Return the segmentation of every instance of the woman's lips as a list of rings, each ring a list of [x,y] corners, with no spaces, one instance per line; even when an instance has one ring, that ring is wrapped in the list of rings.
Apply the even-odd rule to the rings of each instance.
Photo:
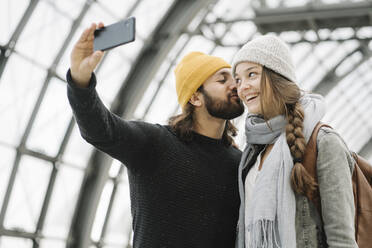
[[[255,100],[258,96],[259,95],[253,95],[249,96],[246,96],[245,98],[247,103],[249,103]]]

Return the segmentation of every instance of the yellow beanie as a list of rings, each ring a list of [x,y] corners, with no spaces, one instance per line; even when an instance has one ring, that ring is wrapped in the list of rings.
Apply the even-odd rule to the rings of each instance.
[[[223,68],[232,68],[226,61],[221,58],[214,56],[208,55],[201,52],[192,52],[184,56],[174,70],[176,79],[176,90],[178,98],[178,101],[182,108],[184,107],[191,97],[204,82],[217,71]]]

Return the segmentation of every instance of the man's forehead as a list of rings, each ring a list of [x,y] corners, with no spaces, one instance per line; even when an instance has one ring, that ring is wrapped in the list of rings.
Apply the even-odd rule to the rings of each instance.
[[[215,73],[214,72],[214,76],[225,75],[231,75],[231,68],[222,68]]]

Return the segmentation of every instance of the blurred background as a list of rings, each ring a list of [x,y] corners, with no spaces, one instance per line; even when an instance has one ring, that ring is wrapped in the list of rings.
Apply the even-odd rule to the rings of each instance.
[[[231,62],[233,56],[242,45],[255,36],[267,33],[274,33],[290,44],[296,67],[298,82],[303,89],[321,94],[325,97],[328,111],[324,119],[340,133],[352,151],[353,149],[372,162],[372,0],[358,0],[143,0],[1,0],[0,5],[0,248],[102,248],[131,248],[132,233],[128,183],[125,166],[94,149],[82,140],[67,101],[65,75],[68,68],[71,49],[83,30],[93,22],[103,21],[107,25],[131,16],[136,16],[136,41],[117,48],[106,53],[96,72],[99,82],[97,89],[106,106],[119,115],[127,119],[166,124],[169,117],[180,112],[175,91],[174,66],[185,53],[196,50],[222,57]],[[235,142],[244,149],[244,132],[240,131]],[[234,120],[239,129],[243,131],[244,116]]]

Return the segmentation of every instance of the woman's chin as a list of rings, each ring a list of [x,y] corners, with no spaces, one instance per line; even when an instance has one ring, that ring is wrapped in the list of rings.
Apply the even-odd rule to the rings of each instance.
[[[252,105],[254,104],[247,105],[249,104],[246,104],[248,111],[250,114],[260,114],[261,112],[260,110],[259,112],[259,107],[257,106]]]

